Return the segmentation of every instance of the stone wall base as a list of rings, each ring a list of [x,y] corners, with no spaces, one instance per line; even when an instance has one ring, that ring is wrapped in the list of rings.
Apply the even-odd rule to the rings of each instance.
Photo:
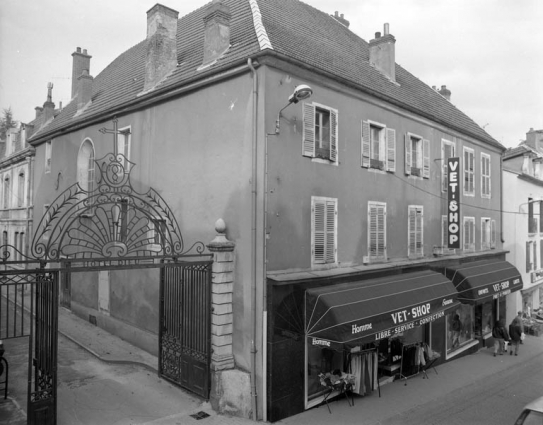
[[[210,402],[213,409],[222,414],[226,414],[250,419],[252,417],[251,402],[251,396],[250,373],[234,369],[219,371],[212,371],[211,382]]]

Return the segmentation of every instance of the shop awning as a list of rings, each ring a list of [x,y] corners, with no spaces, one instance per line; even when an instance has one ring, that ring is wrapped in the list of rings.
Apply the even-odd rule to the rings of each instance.
[[[305,295],[306,335],[314,338],[343,343],[360,339],[378,340],[400,333],[444,316],[446,309],[457,306],[457,292],[451,281],[441,274],[430,271],[422,271],[368,280],[329,286],[307,290]]]
[[[476,303],[505,296],[511,293],[522,289],[523,285],[522,279],[520,273],[515,266],[506,261],[494,259],[467,263],[452,267],[447,267],[445,274],[454,284],[458,292],[458,300],[467,303]]]

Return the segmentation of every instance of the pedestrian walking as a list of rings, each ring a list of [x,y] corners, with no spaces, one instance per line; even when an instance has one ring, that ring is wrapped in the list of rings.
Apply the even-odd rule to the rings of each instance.
[[[523,333],[524,335],[524,326],[522,318],[523,318],[523,314],[522,311],[518,311],[517,318],[519,319],[518,321],[520,325],[522,335]],[[520,343],[521,344],[523,344],[523,340],[521,338]]]
[[[509,341],[509,336],[502,319],[499,319],[495,324],[494,329],[493,327],[492,335],[494,339],[494,358],[498,353],[502,355],[506,352],[505,345],[505,341]]]
[[[513,347],[516,357],[518,355],[519,345],[521,341],[522,332],[521,327],[521,320],[519,316],[516,316],[513,320],[509,326],[509,334],[511,341],[510,351],[510,355],[514,354],[513,353]]]

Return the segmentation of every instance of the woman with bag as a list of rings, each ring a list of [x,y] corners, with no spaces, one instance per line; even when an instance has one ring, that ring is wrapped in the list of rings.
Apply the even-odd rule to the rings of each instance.
[[[494,357],[499,353],[501,356],[506,351],[505,346],[505,341],[509,340],[509,336],[507,331],[504,326],[503,322],[500,318],[496,323],[493,329],[492,334],[494,341]]]
[[[513,353],[513,348],[514,346],[515,356],[518,356],[518,351],[521,340],[522,335],[521,322],[518,316],[513,319],[513,320],[509,326],[509,333],[511,340],[510,355],[514,354]]]

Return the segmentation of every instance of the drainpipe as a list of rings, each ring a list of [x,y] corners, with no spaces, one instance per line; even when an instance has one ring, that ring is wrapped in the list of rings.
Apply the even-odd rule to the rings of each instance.
[[[503,157],[504,153],[503,152],[500,156],[500,194],[501,192],[500,201],[500,233],[502,245],[502,251],[503,249],[504,238],[503,233],[503,219],[504,215],[503,208],[503,199],[504,195],[503,186]]]
[[[256,297],[257,241],[257,179],[257,116],[258,84],[257,74],[252,62],[251,58],[248,58],[248,67],[251,69],[253,77],[253,85],[252,140],[252,218],[251,237],[252,241],[251,258],[251,359],[251,396],[252,418],[256,423],[258,417],[257,410],[256,375],[256,355],[257,351],[255,345],[257,323],[256,320]]]

